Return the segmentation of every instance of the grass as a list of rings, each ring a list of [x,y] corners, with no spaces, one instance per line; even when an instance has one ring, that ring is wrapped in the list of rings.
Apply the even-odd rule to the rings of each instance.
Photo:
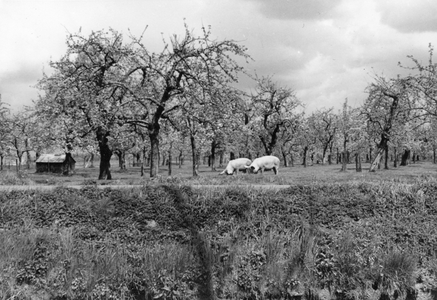
[[[301,164],[293,167],[281,167],[278,175],[274,175],[272,171],[267,171],[263,174],[246,174],[242,173],[232,176],[218,175],[223,168],[217,168],[216,172],[206,165],[199,166],[199,177],[193,177],[191,164],[188,160],[180,169],[176,164],[172,168],[172,176],[168,176],[168,167],[161,166],[157,177],[150,180],[148,168],[144,169],[146,176],[140,177],[140,167],[131,167],[126,170],[121,170],[117,167],[112,167],[112,181],[97,180],[99,169],[95,168],[83,168],[80,163],[76,163],[76,170],[75,174],[67,176],[45,173],[36,173],[34,167],[29,169],[24,168],[19,172],[6,169],[0,172],[0,185],[57,185],[55,186],[93,184],[104,185],[108,184],[115,185],[141,185],[152,182],[170,184],[213,185],[246,185],[250,184],[263,185],[284,185],[330,183],[357,182],[368,182],[395,181],[405,183],[411,183],[422,177],[437,177],[437,165],[426,161],[419,162],[405,166],[387,170],[381,169],[373,173],[368,172],[370,164],[363,163],[363,172],[356,172],[353,164],[349,164],[346,172],[340,172],[341,164],[325,165],[314,165],[304,168]],[[112,161],[111,166],[117,166],[117,161]]]
[[[35,299],[28,296],[40,289],[55,291],[55,294],[47,295],[40,299],[52,299],[56,297],[69,299],[83,295],[92,295],[94,299],[106,299],[111,296],[116,298],[125,299],[122,294],[128,290],[126,283],[137,284],[156,283],[151,289],[155,294],[166,293],[180,289],[180,279],[185,271],[195,264],[190,249],[175,242],[162,244],[156,242],[150,243],[146,242],[140,245],[135,249],[126,249],[125,245],[111,239],[107,239],[99,243],[87,243],[73,238],[72,228],[50,228],[42,229],[30,228],[25,230],[0,232],[0,266],[2,270],[0,277],[0,299],[10,299],[21,296],[25,299]],[[42,257],[37,255],[44,250]]]
[[[32,185],[36,183],[31,179],[30,178],[30,173],[25,171],[14,172],[12,171],[7,171],[5,172],[1,172],[0,175],[0,185]]]

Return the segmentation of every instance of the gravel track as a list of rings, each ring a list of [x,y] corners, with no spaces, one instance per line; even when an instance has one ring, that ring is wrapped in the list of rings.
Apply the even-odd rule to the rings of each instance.
[[[58,187],[63,187],[67,188],[80,189],[86,186],[84,185],[65,185],[61,186],[53,185],[0,185],[0,191],[7,191],[16,190],[20,191],[27,190],[52,190]],[[268,189],[275,189],[277,190],[287,188],[290,186],[288,185],[263,185],[257,184],[259,185],[191,185],[191,187],[196,189],[207,188],[221,188],[238,187],[245,188]],[[113,189],[124,189],[139,188],[143,185],[97,185],[96,187],[100,189],[110,188]]]

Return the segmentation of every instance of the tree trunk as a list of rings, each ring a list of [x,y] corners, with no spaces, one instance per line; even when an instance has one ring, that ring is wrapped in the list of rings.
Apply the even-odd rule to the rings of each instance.
[[[22,152],[18,150],[15,152],[17,152],[17,156],[16,165],[17,171],[20,170],[21,170],[22,158],[22,157],[24,153],[25,152]]]
[[[389,139],[388,139],[386,134],[382,132],[381,136],[381,140],[379,144],[378,145],[376,154],[375,158],[372,163],[369,169],[369,172],[375,172],[377,167],[380,165],[380,161],[384,152],[388,147],[388,143]]]
[[[157,129],[150,132],[149,133],[150,143],[151,147],[150,154],[150,177],[152,178],[157,176],[159,171],[159,129]]]
[[[0,170],[4,170],[3,169],[4,155],[0,155]]]
[[[410,155],[411,151],[409,149],[405,149],[405,150],[401,158],[401,164],[399,165],[403,166],[407,166],[409,163]]]
[[[66,175],[70,175],[74,173],[73,162],[72,155],[71,157],[71,152],[66,152],[66,159],[67,163],[66,166],[66,170],[64,167],[64,171],[63,174]]]
[[[337,149],[336,153],[337,151],[336,160],[336,164],[339,164],[339,150],[337,146],[336,151]]]
[[[397,147],[394,147],[394,168],[397,168],[398,162]]]
[[[360,153],[356,153],[355,156],[356,168],[356,172],[362,172],[361,156]]]
[[[385,151],[385,158],[384,165],[384,169],[388,170],[389,168],[388,164],[389,160],[389,155],[388,146],[387,144]]]
[[[342,166],[341,171],[344,172],[347,170],[347,143],[348,141],[347,136],[345,136],[343,142],[343,149]]]
[[[376,156],[371,165],[369,169],[369,172],[375,172],[377,168],[380,163],[381,158],[384,151],[384,149],[380,148],[378,148],[377,151]]]
[[[30,169],[31,165],[31,158],[30,153],[31,152],[27,151],[26,152],[27,162],[26,160],[27,169]]]
[[[347,171],[347,161],[345,152],[342,152],[341,155],[341,160],[340,158],[342,166],[340,171],[343,172]]]
[[[329,154],[330,153],[328,157],[328,164],[331,165],[332,163],[332,156],[333,150],[332,152],[333,146],[333,142],[331,142],[329,150]]]
[[[307,159],[308,146],[306,146],[304,147],[303,158],[303,162],[302,164],[306,169],[307,165],[307,161],[306,157]]]
[[[383,94],[388,97],[392,98],[392,103],[390,107],[390,112],[388,118],[381,134],[381,140],[378,146],[377,151],[377,155],[372,163],[371,168],[370,166],[369,172],[375,172],[376,166],[380,164],[381,157],[383,151],[387,151],[388,147],[388,143],[391,130],[393,124],[393,120],[395,117],[396,112],[400,99],[399,94],[390,94],[383,91]]]
[[[373,156],[372,158],[373,148],[371,147],[369,148],[368,161],[366,162],[370,162],[368,163],[372,162]]]
[[[224,153],[225,152],[221,151],[219,157],[219,166],[220,168],[223,167]]]
[[[136,153],[135,158],[135,166],[141,166],[143,162],[142,151],[140,151]]]
[[[192,152],[192,166],[193,176],[195,177],[199,175],[197,169],[197,151],[196,147],[195,138],[193,135],[190,135],[190,139]]]
[[[323,149],[322,157],[322,161],[321,164],[324,165],[325,163],[325,159],[328,148],[328,144],[327,143]]]
[[[284,167],[288,167],[287,153],[286,153],[284,149],[281,149],[282,154],[284,163]]]
[[[28,143],[28,139],[26,138],[24,142],[25,142],[25,149],[27,150],[23,151],[23,154],[26,153],[25,159],[26,157],[26,163],[25,161],[27,169],[30,169],[30,154],[28,150],[29,148]]]
[[[179,152],[179,160],[178,158],[179,162],[179,166],[177,167],[181,168],[183,163],[183,153],[181,149]]]
[[[272,150],[269,146],[265,146],[264,149],[266,151],[266,155],[272,155]]]
[[[215,158],[216,152],[217,143],[215,139],[213,139],[211,143],[211,150],[210,163],[211,169],[212,171],[216,171],[215,160],[217,159]]]
[[[125,151],[120,151],[116,152],[117,155],[119,160],[119,164],[120,170],[126,170],[126,164]]]
[[[266,156],[267,155],[272,155],[273,151],[276,146],[278,139],[278,135],[282,126],[283,126],[282,122],[275,125],[273,131],[269,130],[267,123],[266,124],[267,119],[265,115],[264,122],[264,127],[267,131],[269,133],[269,137],[270,141],[267,141],[265,137],[261,135],[260,134],[260,139],[265,149]]]
[[[171,176],[172,174],[172,154],[173,142],[170,142],[170,146],[168,154],[168,176]]]
[[[99,147],[100,155],[100,160],[99,175],[98,179],[101,180],[111,180],[112,178],[110,170],[110,160],[112,156],[113,153],[108,144],[108,140],[109,132],[105,130],[102,128],[98,128],[96,134]]]
[[[235,159],[235,155],[234,152],[230,152],[230,160],[234,160]]]

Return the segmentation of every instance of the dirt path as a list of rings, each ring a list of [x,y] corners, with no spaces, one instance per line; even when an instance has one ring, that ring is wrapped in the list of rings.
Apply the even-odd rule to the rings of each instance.
[[[52,190],[58,187],[63,187],[67,188],[80,189],[86,186],[84,185],[65,185],[61,186],[55,185],[0,185],[0,191],[7,191],[16,190],[20,191],[27,190]],[[255,185],[249,184],[251,185],[191,185],[191,187],[195,189],[210,188],[219,188],[240,187],[244,189],[248,188],[263,189],[273,189],[278,190],[290,187],[287,185],[258,185],[260,184]],[[126,189],[139,188],[143,185],[97,185],[96,187],[100,189],[110,188],[111,189]]]

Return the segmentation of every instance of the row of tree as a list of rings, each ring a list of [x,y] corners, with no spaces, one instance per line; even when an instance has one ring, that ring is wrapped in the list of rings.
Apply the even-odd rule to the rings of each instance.
[[[229,40],[219,41],[212,39],[210,29],[202,28],[201,36],[195,36],[186,25],[184,37],[173,36],[168,43],[163,38],[163,50],[158,53],[149,51],[142,37],[129,36],[128,42],[123,42],[123,35],[113,30],[93,32],[88,37],[78,33],[67,37],[67,52],[60,60],[50,62],[53,72],[44,75],[38,83],[41,94],[32,107],[13,115],[9,114],[6,106],[0,100],[0,157],[14,151],[20,164],[23,155],[32,151],[40,153],[54,147],[60,147],[68,151],[84,149],[92,153],[96,150],[100,157],[99,179],[111,179],[110,160],[113,154],[117,155],[123,169],[126,154],[130,152],[137,161],[150,162],[150,177],[157,176],[160,160],[172,162],[174,153],[180,162],[189,148],[192,155],[194,176],[202,156],[207,156],[212,169],[216,168],[217,155],[222,163],[224,153],[230,153],[231,159],[237,156],[253,157],[274,154],[280,156],[286,167],[300,158],[305,166],[311,161],[322,163],[343,162],[342,169],[354,157],[359,171],[362,157],[371,162],[371,172],[378,167],[385,152],[385,168],[391,158],[397,167],[399,157],[422,156],[436,152],[437,83],[436,68],[432,61],[433,47],[429,48],[430,59],[428,65],[423,65],[413,57],[409,75],[392,79],[376,76],[374,82],[367,87],[368,96],[361,107],[351,108],[345,100],[342,110],[321,109],[306,116],[304,106],[291,89],[280,85],[271,78],[247,74],[242,65],[249,64],[251,60],[245,47]],[[247,93],[235,87],[241,73],[248,75],[254,80],[253,92]]]

